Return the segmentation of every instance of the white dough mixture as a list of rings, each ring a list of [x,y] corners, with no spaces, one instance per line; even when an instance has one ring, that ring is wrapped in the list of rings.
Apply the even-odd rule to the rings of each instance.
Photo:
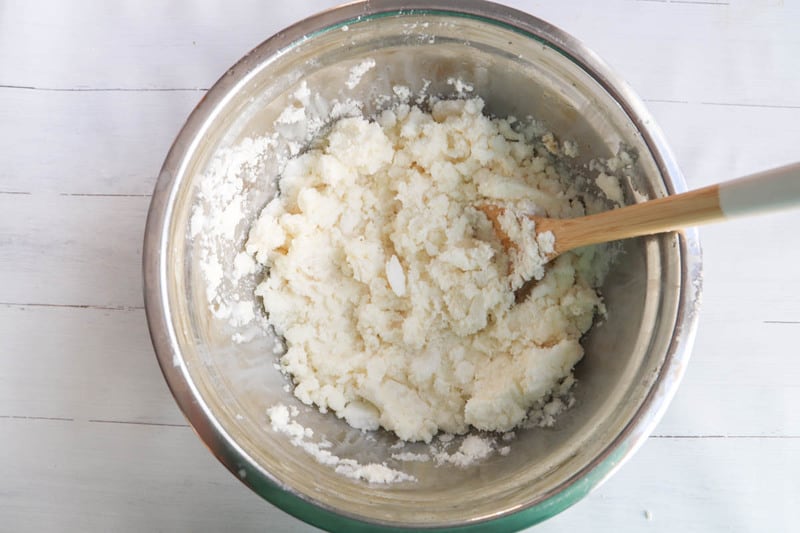
[[[537,246],[545,253],[553,248],[552,234],[535,236],[531,221],[510,216],[503,226],[528,254],[504,250],[485,215],[475,207],[488,202],[514,211],[568,218],[585,214],[577,190],[561,177],[554,162],[572,151],[570,145],[560,146],[551,135],[535,138],[533,128],[483,115],[481,98],[434,101],[430,113],[402,102],[373,119],[340,118],[316,147],[289,160],[278,183],[280,193],[266,206],[251,229],[245,250],[266,268],[264,281],[256,288],[272,326],[285,340],[287,350],[279,361],[295,382],[294,394],[305,403],[330,410],[356,428],[392,430],[403,440],[429,442],[437,433],[464,434],[470,426],[487,431],[508,431],[523,422],[529,409],[572,380],[572,368],[584,353],[579,340],[591,325],[596,311],[603,312],[592,248],[565,254],[544,268]],[[529,277],[539,279],[528,298],[516,304],[514,292]]]

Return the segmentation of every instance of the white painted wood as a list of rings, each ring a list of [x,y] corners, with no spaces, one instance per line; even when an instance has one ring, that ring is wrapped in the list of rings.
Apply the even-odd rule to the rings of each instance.
[[[514,4],[564,29],[585,42],[623,76],[643,98],[681,102],[800,107],[800,93],[791,89],[800,86],[800,71],[795,68],[797,40],[796,24],[800,17],[800,6],[797,2],[776,0],[617,0],[599,2],[588,0],[563,3],[547,0],[531,2],[519,1]]]
[[[690,188],[697,188],[797,161],[798,153],[794,139],[800,138],[800,108],[710,105],[697,103],[683,103],[647,101],[646,105],[663,131],[676,157]],[[787,92],[800,91],[800,85],[787,87]]]
[[[82,0],[74,2],[12,0],[3,4],[0,40],[0,85],[6,85],[64,90],[129,89],[168,90],[179,88],[208,88],[242,55],[276,32],[304,17],[339,3],[331,0],[306,0],[295,2],[268,2],[253,0],[227,2],[180,0],[169,2],[127,0],[111,3],[100,0]]]
[[[133,92],[58,92],[0,88],[0,146],[16,146],[14,151],[4,151],[0,157],[0,191],[43,193],[150,195],[169,147],[191,111],[205,91]]]
[[[5,339],[0,354],[0,365],[4,386],[0,387],[0,416],[16,416],[71,419],[81,421],[102,420],[187,426],[162,377],[151,347],[143,310],[122,310],[45,306],[0,306],[0,338]]]
[[[160,531],[192,533],[230,531],[288,533],[298,531],[316,531],[266,503],[239,482],[206,450],[191,430],[185,427],[162,427],[132,424],[116,424],[76,421],[0,419],[0,434],[16,437],[0,439],[2,486],[0,493],[0,532],[63,532]]]
[[[0,3],[0,495],[0,531],[314,531],[257,498],[219,465],[191,432],[170,397],[151,350],[142,311],[140,268],[142,234],[149,193],[172,138],[203,93],[238,57],[278,29],[336,2],[319,0],[287,3],[246,0],[72,2],[12,0]],[[654,438],[607,483],[584,501],[534,531],[794,531],[799,520],[800,364],[796,340],[800,334],[800,235],[800,213],[793,211],[701,228],[705,257],[704,302],[694,355],[683,384]],[[798,160],[797,141],[800,137],[799,5],[795,2],[730,0],[515,1],[509,3],[555,23],[593,47],[643,97],[673,148],[691,189]]]
[[[0,267],[0,303],[75,305],[88,305],[104,307],[142,307],[141,270],[141,251],[146,214],[149,204],[149,197],[68,196],[49,194],[15,195],[0,194]]]
[[[797,475],[797,455],[800,450],[800,439],[733,439],[729,438],[655,439],[651,438],[630,462],[597,491],[571,509],[543,524],[527,531],[538,533],[579,532],[583,531],[617,533],[621,531],[670,533],[795,531],[800,518],[800,507],[786,495],[797,494],[800,489],[800,479]]]

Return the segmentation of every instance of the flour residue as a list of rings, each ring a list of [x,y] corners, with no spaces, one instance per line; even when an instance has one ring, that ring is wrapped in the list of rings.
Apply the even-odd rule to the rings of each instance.
[[[336,472],[349,478],[379,484],[416,481],[414,477],[403,472],[390,468],[386,464],[376,463],[362,464],[353,459],[342,458],[332,453],[329,449],[332,445],[328,440],[314,441],[314,431],[298,423],[295,419],[299,412],[295,406],[288,407],[283,404],[278,404],[269,408],[267,412],[272,429],[287,436],[292,444],[302,449],[318,462],[334,468]]]

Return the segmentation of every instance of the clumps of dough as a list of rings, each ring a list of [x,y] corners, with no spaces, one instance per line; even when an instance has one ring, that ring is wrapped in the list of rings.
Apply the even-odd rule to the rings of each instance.
[[[337,121],[321,144],[290,161],[279,181],[280,194],[266,206],[251,230],[245,250],[268,270],[257,290],[269,320],[288,348],[280,363],[295,381],[294,394],[302,401],[336,413],[356,428],[373,429],[382,426],[408,441],[430,441],[439,431],[462,435],[471,427],[488,431],[509,431],[525,420],[528,409],[560,387],[584,352],[579,341],[603,303],[593,286],[592,260],[578,253],[565,253],[545,268],[535,255],[509,259],[486,216],[474,207],[484,201],[502,205],[511,210],[560,217],[583,215],[584,205],[556,168],[554,155],[534,139],[533,131],[508,120],[491,119],[483,114],[481,98],[434,102],[430,113],[403,103],[383,112],[374,120],[347,118]],[[540,279],[525,302],[514,304],[514,289],[529,275]],[[546,236],[536,239],[521,226],[519,235],[545,251],[554,244]]]

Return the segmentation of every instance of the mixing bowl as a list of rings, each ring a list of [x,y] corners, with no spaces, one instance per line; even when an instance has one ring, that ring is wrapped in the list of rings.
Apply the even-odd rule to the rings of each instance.
[[[261,334],[246,342],[232,342],[230,326],[213,316],[205,295],[206,281],[198,269],[201,251],[189,228],[202,177],[218,155],[246,139],[273,132],[277,119],[301,85],[329,101],[361,100],[364,114],[374,112],[397,85],[445,97],[457,96],[459,78],[486,101],[486,112],[499,116],[534,116],[559,137],[576,141],[581,153],[574,163],[578,171],[594,158],[609,158],[622,148],[636,156],[634,168],[622,178],[628,200],[634,202],[684,191],[684,181],[654,122],[629,87],[584,45],[541,19],[501,6],[483,1],[431,2],[379,0],[346,5],[306,19],[265,41],[224,74],[194,110],[172,146],[159,177],[148,216],[144,247],[144,275],[147,318],[157,357],[172,393],[196,432],[218,459],[247,486],[283,510],[322,528],[351,531],[414,528],[509,531],[535,524],[570,506],[609,476],[645,439],[667,407],[683,373],[693,338],[700,281],[699,242],[693,230],[626,242],[602,289],[609,315],[584,337],[585,357],[576,368],[575,405],[550,428],[519,430],[506,457],[498,454],[468,467],[421,462],[400,464],[390,457],[396,438],[383,431],[364,433],[329,414],[303,407],[291,394],[285,377],[274,367],[273,336]],[[278,403],[299,407],[298,421],[331,443],[331,453],[367,463],[381,462],[413,475],[418,481],[384,485],[349,479],[324,466],[271,427],[265,410]],[[235,229],[239,246],[255,213],[275,192],[274,187],[253,187],[242,206],[243,220]],[[368,58],[376,62],[356,84],[348,83],[352,69]],[[274,183],[279,167],[277,161],[267,161],[263,178]],[[229,269],[233,253],[222,266]]]

